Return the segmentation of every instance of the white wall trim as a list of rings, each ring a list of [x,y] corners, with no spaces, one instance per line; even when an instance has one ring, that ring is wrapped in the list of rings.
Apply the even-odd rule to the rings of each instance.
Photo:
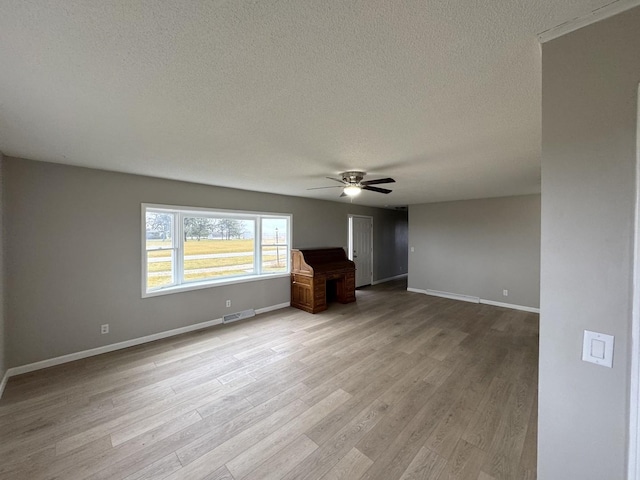
[[[375,285],[395,280],[403,278],[407,278],[408,274],[402,274],[391,277],[389,277],[381,279],[375,281],[370,285]]]
[[[201,207],[192,207],[146,203],[142,202],[141,207],[141,290],[141,298],[147,298],[247,282],[251,282],[276,278],[288,277],[290,273],[290,251],[291,247],[293,214],[239,211]],[[261,238],[262,218],[282,218],[287,220],[286,245],[285,259],[287,263],[287,268],[285,273],[263,273],[261,269],[261,250],[256,242],[254,246],[254,273],[237,276],[228,276],[217,279],[210,278],[205,280],[193,282],[185,282],[183,278],[185,244],[186,238],[183,231],[183,218],[189,215],[198,215],[206,217],[215,218],[220,216],[228,218],[239,218],[253,221],[255,226],[255,238]],[[146,222],[145,218],[148,210],[164,211],[173,216],[171,231],[173,236],[171,248],[174,258],[174,265],[171,285],[149,290],[147,284],[148,273],[147,256]]]
[[[265,307],[255,310],[256,314],[260,314],[269,312],[277,310],[288,307],[290,306],[290,302],[284,302],[286,303],[282,303],[271,306]]]
[[[631,337],[630,380],[629,427],[628,433],[629,437],[627,475],[629,480],[640,480],[640,87],[639,85],[637,99],[636,154],[635,208],[634,215],[634,239],[632,283],[632,316]]]
[[[535,313],[539,313],[540,312],[539,308],[530,307],[513,304],[511,304],[482,299],[478,297],[434,290],[424,290],[408,287],[407,291],[416,293],[420,293],[428,295],[441,297],[456,300],[464,301],[472,303],[478,303],[524,311]]]
[[[4,375],[1,381],[0,382],[0,398],[2,398],[3,393],[7,383],[9,376],[9,371],[7,370]]]
[[[640,0],[614,0],[606,5],[590,12],[589,14],[569,20],[537,34],[538,39],[540,43],[545,43],[559,37],[589,25],[613,16],[632,8],[640,5]]]
[[[14,376],[66,363],[85,358],[102,354],[150,342],[198,330],[221,324],[222,324],[222,318],[221,318],[166,331],[113,344],[103,346],[41,361],[21,366],[8,369],[2,384],[3,389],[8,377]],[[290,302],[287,302],[255,310],[257,314],[264,313],[290,306]],[[0,388],[0,398],[2,391]]]
[[[445,298],[456,300],[464,301],[474,303],[480,303],[479,297],[477,297],[441,291],[431,290],[430,289],[424,290],[412,288],[407,288],[407,291]]]
[[[9,376],[14,376],[70,362],[77,360],[110,352],[178,335],[220,324],[222,324],[222,318],[212,320],[150,335],[90,349],[61,356],[17,367],[13,367],[8,370]]]
[[[540,309],[538,308],[531,307],[494,301],[482,299],[480,299],[480,303],[495,306],[524,311],[534,313],[540,313]]]
[[[480,303],[480,298],[478,297],[461,294],[459,294],[448,292],[439,291],[427,289],[425,292],[428,295],[446,298],[456,300],[468,302],[473,303]]]
[[[418,289],[410,287],[408,287],[407,290],[409,292],[416,293],[427,294],[427,292],[426,290]]]

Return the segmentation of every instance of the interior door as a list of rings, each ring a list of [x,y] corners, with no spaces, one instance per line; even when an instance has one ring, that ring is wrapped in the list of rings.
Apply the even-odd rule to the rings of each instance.
[[[357,216],[350,216],[349,247],[349,258],[355,262],[356,270],[356,275],[355,282],[357,287],[372,284],[373,250],[372,234],[373,228],[373,217]]]

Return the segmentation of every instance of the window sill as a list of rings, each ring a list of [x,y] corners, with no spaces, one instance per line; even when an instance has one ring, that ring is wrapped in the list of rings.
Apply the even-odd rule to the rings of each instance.
[[[142,292],[141,298],[146,298],[172,294],[221,286],[260,281],[272,279],[289,277],[290,273],[277,273],[271,274],[255,275],[229,278],[218,280],[210,280],[199,282],[195,282],[162,288],[155,290]]]

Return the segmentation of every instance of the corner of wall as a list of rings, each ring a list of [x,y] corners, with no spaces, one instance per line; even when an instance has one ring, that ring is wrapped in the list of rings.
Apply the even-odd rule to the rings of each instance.
[[[3,187],[3,178],[4,156],[0,151],[0,397],[1,399],[7,380],[6,340],[5,327],[4,289],[4,239],[3,218],[4,214]]]
[[[544,44],[542,51],[542,256],[541,283],[542,313],[540,319],[539,365],[538,478],[627,478],[632,457],[630,431],[636,421],[630,414],[629,396],[635,381],[631,369],[632,351],[628,333],[633,332],[634,298],[634,243],[637,232],[634,213],[637,202],[637,91],[640,74],[640,6],[583,28]],[[614,365],[609,369],[581,361],[583,330],[597,331],[615,336]]]
[[[375,280],[387,279],[406,273],[406,240],[397,246],[396,238],[404,239],[406,228],[406,215],[386,209],[219,187],[7,157],[4,166],[4,225],[8,234],[4,237],[5,263],[5,289],[13,294],[5,297],[4,369],[13,375],[17,368],[198,324],[224,315],[225,300],[230,298],[238,310],[253,308],[258,309],[290,301],[289,279],[284,277],[145,299],[139,298],[141,269],[138,249],[129,248],[140,241],[140,203],[190,205],[220,209],[288,213],[293,215],[292,246],[347,245],[347,213],[375,216],[377,228],[374,255]],[[76,238],[60,225],[73,221],[78,215],[90,222],[85,227],[95,233],[95,241],[77,243]],[[56,281],[65,259],[77,255],[88,259],[83,265],[83,275],[72,275],[73,281],[61,282]],[[45,238],[47,246],[60,254],[49,258],[46,265],[33,265],[34,257],[27,252],[43,247],[39,240]],[[38,268],[40,282],[52,287],[35,289],[28,273]],[[38,228],[39,236],[29,235],[31,226],[12,219],[28,217]],[[97,326],[110,322],[112,333],[110,339],[100,335]],[[60,337],[49,333],[62,327],[75,332],[73,336]],[[54,300],[57,306],[56,312],[44,318],[42,314]],[[34,342],[30,328],[38,328],[41,342]],[[90,286],[81,280],[89,274],[95,280]],[[83,295],[70,295],[81,290]],[[95,308],[106,303],[108,308]],[[17,314],[21,322],[13,322]]]

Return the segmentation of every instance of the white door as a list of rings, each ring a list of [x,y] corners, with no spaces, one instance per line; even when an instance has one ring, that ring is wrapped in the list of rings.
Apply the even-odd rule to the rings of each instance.
[[[354,261],[356,268],[356,274],[355,283],[356,287],[372,284],[373,250],[372,245],[373,217],[358,216],[352,215],[349,219],[349,258]]]

